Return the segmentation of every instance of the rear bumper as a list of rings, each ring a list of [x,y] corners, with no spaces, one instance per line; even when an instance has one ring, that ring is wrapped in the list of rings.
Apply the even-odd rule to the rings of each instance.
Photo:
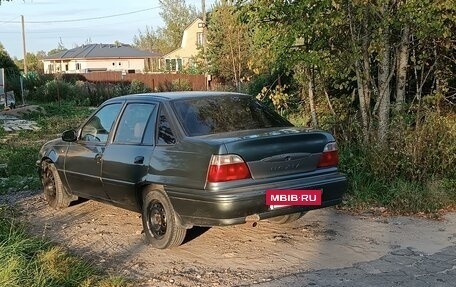
[[[343,196],[347,189],[347,179],[343,174],[336,172],[333,173],[278,182],[264,183],[257,185],[214,192],[210,192],[205,190],[193,190],[171,187],[166,187],[166,190],[176,212],[180,218],[182,224],[188,226],[215,226],[241,224],[247,222],[246,217],[251,216],[258,219],[263,219],[332,206],[341,202]],[[322,202],[322,206],[292,206],[271,210],[266,203],[265,193],[267,189],[323,189]]]

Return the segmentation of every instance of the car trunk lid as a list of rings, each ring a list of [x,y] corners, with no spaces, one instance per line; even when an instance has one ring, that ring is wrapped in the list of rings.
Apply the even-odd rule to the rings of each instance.
[[[241,156],[246,162],[254,179],[273,177],[288,174],[302,173],[315,170],[318,166],[323,151],[327,143],[334,140],[331,135],[325,132],[294,128],[275,128],[266,130],[246,131],[205,136],[205,138],[217,141],[222,141],[226,148],[227,153]]]

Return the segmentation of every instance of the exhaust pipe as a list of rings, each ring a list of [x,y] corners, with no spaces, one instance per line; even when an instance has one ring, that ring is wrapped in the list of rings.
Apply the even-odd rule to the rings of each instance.
[[[258,214],[255,214],[247,216],[246,215],[245,220],[246,224],[252,224],[252,227],[256,227],[258,223],[259,220],[260,222],[260,216]]]

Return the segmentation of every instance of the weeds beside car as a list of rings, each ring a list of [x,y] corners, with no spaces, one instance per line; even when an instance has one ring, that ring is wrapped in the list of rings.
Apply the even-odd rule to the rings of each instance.
[[[4,166],[0,170],[0,193],[17,190],[37,189],[41,188],[35,164],[39,150],[43,143],[50,139],[55,138],[63,130],[77,127],[84,118],[90,113],[90,109],[86,107],[76,107],[72,102],[65,102],[60,105],[56,103],[42,105],[38,110],[23,116],[24,119],[36,121],[41,130],[34,131],[23,130],[18,132],[8,133],[1,129],[0,134],[0,166]]]
[[[0,206],[0,286],[8,286],[17,287],[21,286],[34,287],[55,287],[66,286],[71,287],[75,286],[115,287],[132,286],[128,281],[120,277],[112,277],[98,270],[91,264],[86,262],[75,256],[71,255],[61,247],[52,244],[47,241],[30,236],[25,230],[24,226],[15,219],[16,215],[12,208],[4,206]]]
[[[132,286],[128,281],[120,277],[112,277],[101,271],[88,262],[68,253],[65,249],[42,239],[35,238],[26,232],[25,225],[18,221],[17,215],[12,207],[0,205],[0,286],[56,287],[65,286],[86,286],[113,287]],[[32,190],[39,189],[41,185],[37,173],[35,164],[38,152],[43,142],[56,136],[62,130],[78,126],[81,120],[90,113],[90,109],[86,108],[75,107],[73,103],[65,102],[60,105],[54,103],[43,105],[36,111],[24,116],[24,118],[36,121],[41,129],[36,131],[22,131],[15,133],[8,133],[1,129],[0,136],[0,194],[22,190]]]

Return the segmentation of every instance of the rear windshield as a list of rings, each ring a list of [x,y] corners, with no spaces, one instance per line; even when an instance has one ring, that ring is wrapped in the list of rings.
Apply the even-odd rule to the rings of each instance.
[[[255,98],[248,96],[230,96],[221,96],[197,98],[186,99],[174,101],[173,104],[180,122],[189,136],[196,136],[235,131],[276,127],[288,127],[292,125],[276,113],[270,110],[258,102]]]

